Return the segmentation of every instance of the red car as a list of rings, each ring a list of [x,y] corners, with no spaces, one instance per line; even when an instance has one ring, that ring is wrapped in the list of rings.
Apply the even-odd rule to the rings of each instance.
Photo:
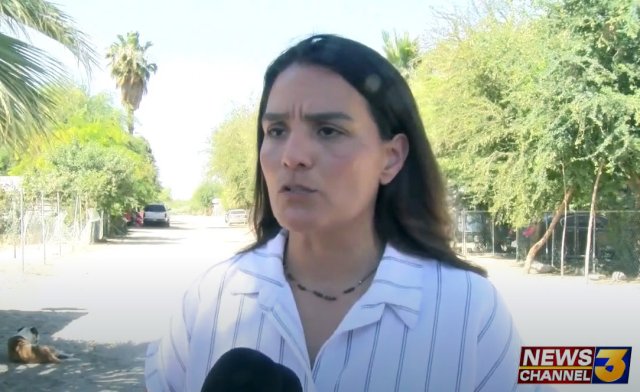
[[[142,213],[138,212],[127,212],[124,214],[124,218],[127,224],[127,226],[131,226],[135,224],[137,226],[142,226],[143,222],[143,218]]]

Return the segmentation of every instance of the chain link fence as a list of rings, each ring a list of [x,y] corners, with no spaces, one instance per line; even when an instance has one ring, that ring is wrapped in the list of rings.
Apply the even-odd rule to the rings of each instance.
[[[462,210],[453,212],[455,225],[453,236],[454,241],[453,245],[457,252],[465,256],[472,255],[489,255],[524,260],[529,250],[544,234],[552,221],[553,213],[547,213],[541,222],[525,227],[515,228],[494,222],[492,215],[486,211],[471,211]],[[628,276],[640,276],[640,211],[631,210],[608,211],[604,210],[596,213],[594,228],[592,233],[590,254],[588,254],[590,273],[612,274],[619,271]],[[566,218],[562,216],[544,247],[539,252],[536,259],[557,269],[562,269],[564,273],[584,275],[584,271],[589,219],[589,211],[568,211]]]
[[[512,254],[516,256],[518,249],[515,242],[516,232],[512,229],[505,225],[496,224],[491,214],[486,211],[472,211],[460,210],[454,212],[454,220],[453,246],[456,251],[462,255],[477,254]]]
[[[40,194],[34,197],[28,197],[19,189],[0,189],[0,261],[15,260],[23,263],[37,261],[45,263],[52,257],[61,256],[71,251],[77,246],[97,241],[103,237],[103,225],[99,214],[93,209],[88,207],[86,201],[79,195],[65,198],[59,193],[52,195]]]

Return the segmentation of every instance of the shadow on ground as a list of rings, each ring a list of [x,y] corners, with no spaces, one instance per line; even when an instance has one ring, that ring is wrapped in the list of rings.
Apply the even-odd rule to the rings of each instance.
[[[110,245],[171,245],[180,243],[185,238],[170,238],[158,236],[131,236],[133,237],[113,238],[110,239],[106,242]]]
[[[164,230],[168,231],[172,230],[177,231],[181,230],[185,231],[194,230],[193,227],[186,226],[181,223],[173,223],[172,221],[171,226],[167,227],[161,224],[148,224],[143,226],[133,227],[128,228],[130,231],[143,230]]]
[[[79,309],[57,309],[48,308],[48,310],[34,311],[0,310],[0,336],[6,341],[21,325],[38,327],[40,334],[40,343],[52,346],[75,356],[72,360],[66,360],[59,364],[26,365],[9,363],[6,348],[0,354],[0,391],[20,392],[51,391],[79,391],[86,392],[111,391],[139,391],[143,389],[144,360],[147,343],[133,344],[97,344],[90,342],[60,339],[51,339],[52,335],[61,330],[72,321],[87,314]]]

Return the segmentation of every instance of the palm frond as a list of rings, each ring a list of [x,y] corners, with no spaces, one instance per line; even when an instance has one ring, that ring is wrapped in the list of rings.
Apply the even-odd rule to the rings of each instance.
[[[26,26],[60,43],[73,54],[89,73],[92,66],[98,65],[97,55],[87,35],[75,27],[74,21],[56,5],[44,0],[0,0],[0,15],[4,15],[4,20],[13,31],[20,31],[26,35]]]
[[[420,60],[420,47],[417,39],[412,39],[406,31],[401,37],[394,31],[393,38],[388,31],[382,31],[383,45],[383,50],[386,58],[405,76],[409,75],[411,72],[417,65]]]
[[[147,85],[151,75],[157,71],[157,65],[154,63],[149,63],[145,56],[146,50],[152,46],[152,42],[147,42],[143,45],[140,44],[138,32],[129,32],[126,36],[118,35],[117,40],[109,48],[106,57],[110,62],[111,74],[120,90],[123,103],[135,110],[137,110],[141,101],[142,97],[147,91]]]
[[[69,83],[63,65],[49,56],[45,52],[22,41],[0,33],[0,141],[14,147],[23,144],[31,136],[43,133],[52,119],[52,109],[61,90],[54,87]]]

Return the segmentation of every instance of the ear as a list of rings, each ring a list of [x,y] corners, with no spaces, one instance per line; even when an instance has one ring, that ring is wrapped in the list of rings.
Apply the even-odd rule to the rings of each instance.
[[[385,164],[380,175],[380,185],[386,185],[390,183],[400,171],[404,165],[409,152],[409,147],[408,140],[405,134],[401,133],[395,135],[392,139],[384,142]]]

